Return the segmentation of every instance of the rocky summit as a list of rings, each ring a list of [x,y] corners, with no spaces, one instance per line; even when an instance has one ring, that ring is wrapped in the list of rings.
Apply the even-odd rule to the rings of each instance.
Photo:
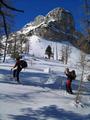
[[[57,40],[60,41],[68,39],[72,41],[72,39],[75,39],[75,35],[74,37],[73,34],[75,31],[75,27],[74,20],[72,14],[68,11],[62,8],[56,8],[54,9],[48,13],[45,17],[39,16],[39,19],[37,16],[37,19],[39,20],[34,21],[34,23],[36,26],[35,21],[37,24],[37,21],[39,21],[38,24],[39,22],[39,26],[34,29],[30,31],[29,31],[28,35],[32,35],[35,34],[35,35],[43,37],[43,38],[55,41]],[[40,22],[41,20],[41,24]]]

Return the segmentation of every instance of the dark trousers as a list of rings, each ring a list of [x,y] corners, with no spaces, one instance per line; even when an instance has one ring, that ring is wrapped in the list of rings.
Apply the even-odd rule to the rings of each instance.
[[[71,86],[71,82],[72,81],[68,80],[66,82],[66,91],[71,94],[73,94]]]
[[[18,82],[19,82],[19,76],[21,69],[17,69],[13,70],[13,77],[16,77]]]

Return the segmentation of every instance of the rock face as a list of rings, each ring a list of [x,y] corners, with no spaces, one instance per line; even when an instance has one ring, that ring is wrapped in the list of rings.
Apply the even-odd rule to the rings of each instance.
[[[51,11],[46,15],[41,23],[38,27],[33,30],[30,31],[28,35],[30,35],[34,34],[41,37],[51,40],[55,41],[56,40],[63,41],[61,40],[69,39],[71,42],[73,38],[74,40],[75,38],[73,35],[73,33],[75,30],[74,20],[72,14],[68,11],[64,10],[66,9],[61,8],[57,8]],[[40,20],[40,17],[39,18]]]
[[[49,24],[49,21],[53,19],[54,21],[55,19],[55,24],[56,28],[65,32],[73,33],[74,29],[75,31],[74,20],[72,14],[68,11],[64,10],[66,9],[61,8],[57,8],[49,12],[46,16],[46,20]]]

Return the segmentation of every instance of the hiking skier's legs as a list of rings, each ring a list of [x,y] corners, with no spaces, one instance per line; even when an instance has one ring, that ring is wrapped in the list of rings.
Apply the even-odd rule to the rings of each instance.
[[[70,94],[73,94],[71,85],[71,81],[70,83],[69,90]]]
[[[67,80],[66,83],[66,90],[69,94],[69,90],[70,80]]]
[[[19,80],[19,75],[21,70],[19,69],[17,69],[16,78],[17,76],[17,82],[21,82]]]
[[[66,82],[66,91],[69,93],[73,94],[71,86],[71,82],[72,81],[68,80]]]
[[[16,68],[14,71],[13,69],[13,76],[15,79],[17,72]]]

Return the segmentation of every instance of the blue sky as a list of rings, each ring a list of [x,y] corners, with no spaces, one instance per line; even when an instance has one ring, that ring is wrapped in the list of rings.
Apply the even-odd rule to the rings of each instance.
[[[83,4],[82,1],[84,0],[12,0],[14,1],[14,5],[16,8],[24,10],[24,13],[19,13],[15,12],[16,18],[15,16],[13,31],[16,31],[20,29],[26,24],[31,21],[33,21],[36,16],[40,15],[44,15],[44,16],[51,10],[57,7],[62,7],[71,12],[75,20],[75,23],[76,29],[81,30],[80,19],[81,21],[82,15],[81,13]]]

